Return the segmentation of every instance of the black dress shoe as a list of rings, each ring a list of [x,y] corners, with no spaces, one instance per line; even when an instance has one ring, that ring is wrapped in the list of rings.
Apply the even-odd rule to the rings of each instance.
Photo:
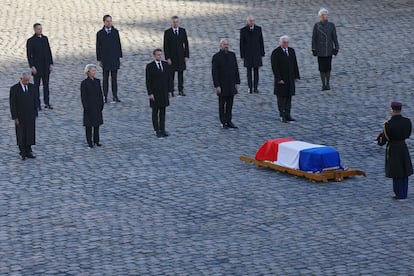
[[[27,154],[26,153],[26,157],[32,159],[36,158],[36,156],[34,156],[31,152]]]
[[[254,93],[258,94],[259,92],[257,88],[256,90],[255,88]]]
[[[330,90],[331,89],[329,84],[328,83],[325,87],[325,90]]]
[[[45,108],[48,109],[46,108],[53,110],[53,108],[50,104],[48,105],[44,105],[44,109]]]
[[[227,124],[229,128],[237,129],[238,127],[231,122]]]
[[[161,131],[161,132],[163,136],[164,137],[168,137],[169,135],[169,133],[165,131]]]
[[[287,121],[297,121],[295,119],[290,116],[292,115],[287,115],[286,118]]]
[[[324,84],[321,88],[321,91],[323,91],[327,90],[325,85]]]
[[[179,95],[182,96],[186,96],[186,95],[183,91],[179,91]]]
[[[222,129],[228,129],[229,127],[227,123],[224,123],[220,125]]]
[[[281,116],[280,119],[281,122],[284,123],[288,123],[288,122],[285,116]]]
[[[156,137],[160,138],[165,136],[163,134],[161,131],[160,131],[156,131]]]
[[[100,147],[102,146],[103,145],[98,142],[95,142],[94,144],[99,147]]]
[[[88,143],[88,148],[91,149],[93,148],[93,144],[92,143]]]
[[[118,97],[114,97],[113,100],[115,102],[121,102]]]
[[[248,90],[248,94],[252,94],[252,91],[249,87]]]
[[[22,161],[25,161],[26,160],[26,156],[22,156],[20,157]]]

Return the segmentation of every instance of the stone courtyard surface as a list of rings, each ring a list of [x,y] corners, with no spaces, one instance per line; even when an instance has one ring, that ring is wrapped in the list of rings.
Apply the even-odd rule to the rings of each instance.
[[[301,274],[378,275],[414,275],[414,186],[410,184],[408,201],[393,202],[391,180],[384,177],[384,149],[372,142],[389,115],[389,102],[396,99],[405,103],[404,114],[414,119],[413,91],[414,67],[414,4],[411,0],[317,1],[229,1],[203,0],[196,1],[128,0],[106,1],[3,0],[0,21],[2,27],[0,63],[0,275],[297,275]],[[18,81],[18,72],[28,67],[25,56],[25,41],[32,33],[31,25],[37,21],[43,24],[44,33],[49,37],[55,61],[55,71],[51,78],[51,102],[56,109],[41,111],[37,123],[36,160],[19,161],[8,101],[9,87]],[[260,95],[248,95],[244,68],[238,58],[242,81],[240,93],[236,96],[233,117],[238,130],[231,131],[219,129],[217,103],[211,80],[211,57],[217,51],[219,38],[228,37],[238,57],[238,36],[247,14],[253,14],[264,31],[266,56],[261,70]],[[103,147],[88,150],[85,143],[79,88],[85,64],[95,62],[95,34],[102,25],[101,18],[106,13],[112,14],[115,26],[120,30],[124,53],[119,82],[121,103],[105,105],[101,135]],[[344,166],[365,169],[367,177],[355,177],[345,181],[322,184],[242,163],[239,155],[252,155],[265,140],[283,136],[331,146],[339,150]],[[151,61],[151,50],[162,45],[163,30],[169,26],[169,17],[176,14],[182,18],[181,24],[189,34],[191,55],[185,75],[187,97],[174,97],[167,111],[167,129],[172,135],[165,139],[156,139],[152,130],[144,77],[145,64]],[[301,77],[293,103],[294,124],[282,124],[278,120],[269,58],[279,36],[288,34],[297,53]],[[316,61],[310,52],[311,32],[321,5],[329,8],[331,21],[336,24],[341,48],[338,56],[333,58],[332,91],[321,93]],[[412,139],[407,142],[413,153]]]

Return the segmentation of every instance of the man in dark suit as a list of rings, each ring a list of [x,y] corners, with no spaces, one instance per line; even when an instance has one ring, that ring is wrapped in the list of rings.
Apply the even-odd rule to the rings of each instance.
[[[279,41],[280,45],[272,52],[271,59],[271,63],[274,76],[274,93],[277,97],[279,113],[281,122],[285,123],[296,120],[291,117],[291,100],[293,95],[295,95],[295,82],[300,79],[299,71],[296,56],[294,49],[288,46],[289,40],[289,36],[282,36]]]
[[[105,15],[103,18],[104,25],[102,29],[97,32],[96,47],[96,52],[98,64],[103,68],[103,84],[104,100],[107,104],[108,91],[109,87],[109,75],[111,75],[111,82],[113,98],[113,102],[120,102],[118,95],[117,74],[120,67],[120,58],[122,58],[122,51],[119,33],[117,29],[113,27],[112,22],[112,17],[109,15]]]
[[[249,16],[247,19],[247,25],[240,30],[240,55],[244,62],[244,65],[247,69],[248,93],[252,93],[253,90],[255,94],[258,93],[259,69],[262,65],[262,59],[265,55],[263,38],[262,31],[260,26],[255,25],[255,20],[253,16]],[[252,69],[254,73],[254,81],[253,83],[252,76]]]
[[[48,38],[42,34],[42,26],[40,23],[36,23],[33,25],[34,31],[34,35],[28,39],[26,45],[28,62],[34,77],[34,83],[36,95],[37,105],[39,110],[41,109],[40,94],[39,89],[40,85],[41,80],[43,85],[44,107],[46,108],[53,109],[50,104],[49,97],[49,80],[50,74],[54,68],[52,55],[49,43]]]
[[[165,122],[166,108],[169,104],[169,98],[171,95],[173,87],[173,82],[171,77],[170,70],[168,63],[162,60],[162,49],[155,49],[153,52],[154,61],[146,65],[146,85],[150,103],[150,107],[152,108],[152,121],[154,130],[158,138],[168,136],[168,134],[165,130]]]
[[[172,80],[174,83],[175,73],[176,71],[178,74],[178,90],[180,96],[186,96],[184,92],[184,86],[183,71],[186,70],[186,64],[189,58],[189,46],[186,31],[184,28],[179,27],[179,19],[176,15],[171,18],[171,28],[165,30],[164,35],[164,51],[166,60],[170,66],[171,70]]]
[[[32,152],[31,146],[35,144],[35,120],[38,114],[38,104],[37,100],[36,89],[34,85],[30,83],[31,72],[23,72],[20,77],[20,82],[10,88],[10,95],[9,99],[10,103],[11,117],[15,122],[17,143],[20,151],[21,160],[28,158],[35,158]]]
[[[409,138],[411,134],[412,127],[411,120],[401,115],[402,104],[399,102],[391,102],[391,113],[392,117],[384,124],[384,130],[381,136],[384,137],[387,142],[385,168],[386,177],[393,178],[393,183],[394,199],[398,200],[407,198],[408,188],[408,176],[413,175],[413,169],[411,160],[407,145],[406,145],[405,140]]]
[[[234,95],[238,93],[240,82],[240,78],[236,56],[234,52],[229,51],[229,43],[227,39],[221,39],[220,44],[220,51],[213,56],[212,61],[212,76],[214,85],[219,101],[219,115],[222,128],[226,129],[229,128],[237,128],[232,122],[232,111]]]

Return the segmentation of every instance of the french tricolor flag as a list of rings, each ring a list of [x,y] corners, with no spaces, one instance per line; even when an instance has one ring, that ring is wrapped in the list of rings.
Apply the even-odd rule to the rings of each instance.
[[[256,154],[256,160],[263,161],[271,161],[277,165],[293,169],[297,169],[308,172],[320,172],[328,170],[342,169],[339,153],[334,148],[323,145],[314,144],[301,141],[296,141],[290,138],[280,138],[266,141],[259,149]]]

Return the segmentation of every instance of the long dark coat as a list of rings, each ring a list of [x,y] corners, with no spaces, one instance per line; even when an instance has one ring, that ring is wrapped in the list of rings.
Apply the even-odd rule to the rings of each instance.
[[[95,127],[99,126],[103,124],[103,119],[102,112],[104,105],[103,96],[100,81],[99,79],[91,79],[89,77],[82,81],[81,86],[81,99],[84,110],[83,117],[83,126]]]
[[[186,70],[186,65],[185,58],[189,58],[189,47],[188,38],[186,32],[184,28],[179,27],[178,36],[174,34],[172,27],[164,31],[164,51],[165,59],[171,59],[172,63],[171,66],[171,70],[176,71],[182,71]]]
[[[238,66],[236,56],[234,52],[221,50],[213,56],[212,61],[212,75],[214,87],[221,87],[221,93],[217,96],[231,96],[237,94],[236,84],[240,84],[240,78]]]
[[[410,119],[406,118],[401,115],[395,115],[384,124],[385,135],[388,140],[386,151],[385,172],[387,177],[392,178],[401,178],[409,176],[413,174],[413,169],[411,160],[410,156],[405,140],[410,137],[412,127]]]
[[[295,95],[295,80],[300,78],[298,66],[295,52],[293,48],[288,47],[289,56],[286,55],[281,47],[277,47],[272,53],[271,58],[271,64],[274,76],[274,95],[285,97]],[[284,84],[277,83],[281,80],[284,80]]]
[[[146,65],[146,86],[148,95],[154,95],[155,101],[150,100],[150,107],[154,108],[155,107],[165,107],[169,105],[169,94],[173,89],[173,83],[168,63],[162,60],[163,71],[159,70],[157,66],[155,61],[154,61]]]
[[[254,25],[253,30],[250,30],[250,26],[246,25],[245,27],[241,28],[240,33],[240,55],[244,60],[244,67],[251,68],[257,68],[262,66],[262,57],[265,57],[264,44],[261,26]]]
[[[53,60],[49,42],[47,37],[43,35],[39,37],[37,35],[33,35],[32,37],[27,40],[26,47],[27,57],[30,68],[34,66],[36,68],[38,76],[42,76],[50,72],[50,67],[53,63]]]
[[[118,30],[113,27],[111,28],[111,32],[108,34],[105,29],[105,26],[97,32],[96,47],[96,52],[97,60],[102,62],[103,70],[118,70],[120,67],[120,59],[123,56],[119,33]]]
[[[326,23],[319,22],[314,25],[312,39],[312,50],[316,51],[317,56],[321,57],[325,57],[332,56],[334,49],[339,50],[339,45],[337,37],[336,28],[333,23],[327,21]]]
[[[30,145],[35,145],[35,120],[38,115],[36,95],[35,88],[33,84],[28,84],[28,92],[24,92],[20,82],[10,88],[10,98],[9,96],[11,116],[13,120],[19,119],[19,126],[16,126],[16,132],[17,144]],[[18,128],[24,128],[26,135],[26,141],[20,141],[21,137],[20,138]]]

